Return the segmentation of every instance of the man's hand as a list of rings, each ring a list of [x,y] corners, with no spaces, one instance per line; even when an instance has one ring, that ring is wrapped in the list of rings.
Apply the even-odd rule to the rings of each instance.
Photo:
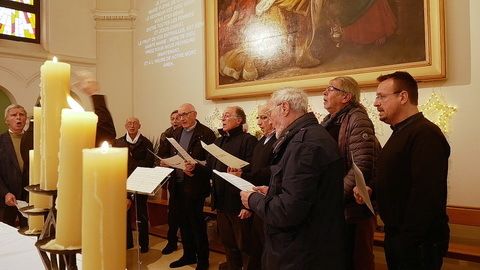
[[[355,199],[358,205],[359,204],[365,204],[365,202],[363,198],[360,194],[358,189],[356,185],[353,189],[353,194]],[[368,186],[367,187],[368,194],[370,197],[372,193],[372,189]]]
[[[171,167],[169,165],[162,160],[160,160],[158,161],[159,165],[159,166],[164,167]]]
[[[251,217],[252,213],[252,212],[246,209],[241,209],[241,210],[238,216],[241,219],[246,219],[250,217]]]
[[[191,177],[195,174],[193,172],[195,168],[195,163],[192,163],[185,161],[185,168],[184,173],[189,176]]]
[[[238,177],[241,177],[242,173],[242,170],[240,169],[228,167],[227,169],[227,173],[229,173]]]
[[[241,199],[242,203],[243,204],[245,208],[250,209],[248,202],[249,196],[254,192],[248,191],[241,191],[240,194]]]
[[[74,84],[74,88],[79,90],[85,94],[89,96],[91,96],[99,93],[100,91],[100,87],[97,81],[89,79],[84,79],[86,80],[83,80]]]
[[[262,194],[262,195],[266,195],[268,192],[269,187],[267,186],[257,186],[259,187],[255,187],[252,189],[256,192],[258,192]]]
[[[126,200],[127,200],[126,204],[127,202],[127,210],[129,210],[132,204],[132,200],[131,200],[127,198]]]
[[[11,193],[7,193],[5,196],[5,204],[8,206],[16,206],[16,199],[15,195],[14,195]]]

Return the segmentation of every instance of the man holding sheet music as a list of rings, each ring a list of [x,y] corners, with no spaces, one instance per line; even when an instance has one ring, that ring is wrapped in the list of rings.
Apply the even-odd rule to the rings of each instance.
[[[275,132],[272,122],[270,120],[270,111],[268,106],[265,104],[258,107],[257,123],[261,130],[263,135],[255,146],[252,158],[250,171],[244,172],[240,169],[228,168],[228,172],[249,181],[256,186],[268,186],[271,174],[270,171],[270,164],[272,157],[272,153],[273,147],[276,141]],[[252,269],[261,269],[261,255],[262,255],[265,238],[264,225],[262,220],[256,213],[253,218],[252,227],[252,235],[249,248],[251,254],[249,264]]]
[[[231,270],[243,269],[250,270],[248,249],[249,245],[249,238],[251,235],[251,212],[242,206],[239,195],[239,190],[216,174],[212,174],[213,170],[223,172],[227,172],[227,166],[212,154],[207,157],[206,167],[202,166],[197,163],[194,167],[188,166],[186,171],[195,175],[202,172],[206,172],[210,174],[213,180],[212,207],[217,210],[217,224],[220,237],[225,250],[227,268]],[[220,148],[224,151],[246,162],[250,162],[253,154],[253,150],[257,142],[255,137],[243,131],[243,126],[246,122],[246,116],[242,108],[235,106],[225,108],[222,117],[222,129],[219,130],[222,136],[216,139],[214,145]],[[243,168],[244,172],[249,172],[249,166]]]
[[[179,222],[183,246],[183,256],[178,260],[171,263],[169,267],[174,268],[181,267],[185,265],[197,263],[196,270],[206,270],[209,266],[209,249],[206,222],[203,213],[203,208],[205,199],[210,193],[210,176],[206,173],[198,173],[194,175],[187,175],[182,170],[176,169],[172,177],[169,181],[170,196],[169,201],[169,216],[176,218]],[[178,114],[181,126],[173,131],[173,138],[172,142],[178,142],[177,147],[181,147],[180,151],[173,146],[170,147],[170,156],[181,155],[181,152],[186,151],[186,155],[198,161],[205,161],[206,157],[206,152],[201,145],[202,141],[206,143],[212,143],[216,138],[214,132],[197,120],[197,113],[193,105],[187,103],[182,105],[178,109]],[[182,156],[184,159],[188,157]]]
[[[370,211],[366,205],[357,204],[354,197],[353,190],[356,184],[353,166],[354,161],[363,174],[367,186],[373,186],[374,165],[381,148],[379,143],[375,136],[374,126],[365,109],[359,102],[360,94],[360,89],[358,84],[353,78],[344,76],[332,79],[324,92],[324,107],[330,113],[323,119],[322,124],[337,142],[341,155],[344,160],[346,169],[344,179],[345,217],[347,224],[347,269],[356,270],[371,270],[375,268],[373,248],[373,240],[376,223],[376,216]]]
[[[257,189],[259,192],[241,191],[242,203],[262,218],[265,224],[265,245],[262,261],[263,269],[271,270],[328,269],[345,270],[344,232],[345,226],[343,208],[343,161],[339,154],[337,145],[325,129],[321,126],[313,113],[307,113],[308,105],[307,95],[303,91],[293,88],[285,88],[273,93],[269,102],[271,118],[278,139],[273,151],[270,184],[268,188]]]
[[[161,158],[168,158],[170,155],[170,151],[171,145],[167,139],[173,136],[174,130],[180,127],[180,118],[178,115],[178,110],[173,110],[170,115],[170,122],[171,126],[164,131],[161,135],[159,140],[159,144],[157,154]],[[179,228],[179,223],[176,219],[172,214],[172,211],[168,211],[168,221],[167,244],[162,250],[162,254],[169,254],[177,250],[177,245],[178,241],[177,232]],[[168,186],[173,187],[173,184]],[[166,189],[166,186],[161,187]],[[171,194],[172,192],[170,189],[169,191]],[[160,162],[160,160],[157,161]]]
[[[113,142],[114,147],[128,147],[128,176],[138,167],[148,167],[150,168],[154,166],[154,156],[148,151],[153,151],[152,143],[145,137],[139,131],[141,124],[138,118],[130,117],[126,120],[125,126],[127,133]],[[140,251],[145,254],[149,249],[149,227],[147,203],[148,197],[149,196],[137,194],[136,197],[136,212],[139,222],[138,226],[139,232],[139,237]],[[134,247],[131,223],[129,218],[132,212],[132,207],[130,207],[127,216],[127,248],[131,248]],[[131,197],[129,199],[131,203],[135,198]]]
[[[378,111],[380,120],[390,125],[393,131],[380,153],[376,168],[376,183],[374,187],[380,215],[385,225],[385,253],[388,268],[400,270],[438,270],[442,268],[443,258],[448,251],[449,239],[449,229],[446,205],[447,199],[448,160],[450,153],[450,147],[444,135],[438,126],[426,119],[418,109],[418,86],[416,80],[407,72],[399,71],[376,78],[379,83],[376,92],[376,98],[374,104]]]

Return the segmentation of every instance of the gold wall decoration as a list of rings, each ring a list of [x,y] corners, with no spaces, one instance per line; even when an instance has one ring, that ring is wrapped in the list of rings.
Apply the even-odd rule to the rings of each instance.
[[[425,104],[419,106],[419,110],[423,113],[425,117],[437,125],[441,129],[443,133],[447,134],[450,130],[450,123],[454,113],[457,111],[457,107],[449,104],[445,101],[443,97],[436,93],[432,92],[431,96]]]

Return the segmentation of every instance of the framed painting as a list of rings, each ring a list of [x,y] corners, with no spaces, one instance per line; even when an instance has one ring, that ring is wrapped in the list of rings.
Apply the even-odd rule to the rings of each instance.
[[[444,28],[444,0],[303,0],[212,0],[205,2],[206,76],[206,99],[223,99],[266,95],[279,88],[288,86],[299,87],[309,91],[321,91],[333,77],[346,75],[354,77],[362,86],[374,86],[379,75],[399,70],[409,71],[419,82],[446,79]]]

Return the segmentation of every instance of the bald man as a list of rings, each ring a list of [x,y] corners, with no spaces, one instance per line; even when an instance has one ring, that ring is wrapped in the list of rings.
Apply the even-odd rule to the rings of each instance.
[[[153,146],[149,139],[142,135],[139,131],[141,124],[138,118],[134,117],[130,117],[126,119],[125,127],[127,133],[113,142],[113,146],[118,147],[128,147],[128,176],[138,167],[154,167],[154,156],[148,150],[153,151]],[[149,237],[148,218],[147,203],[148,195],[141,195],[137,194],[136,199],[136,211],[139,223],[139,237],[140,251],[145,254],[149,249]],[[131,224],[129,218],[131,214],[132,208],[129,208],[127,216],[127,248],[133,248],[133,240]],[[135,198],[129,197],[131,201]]]
[[[207,270],[209,266],[209,249],[207,231],[205,219],[203,213],[203,208],[205,199],[210,193],[210,181],[208,175],[200,173],[193,175],[187,175],[182,171],[177,169],[170,180],[169,185],[170,196],[169,201],[169,217],[174,216],[179,221],[181,234],[183,245],[183,256],[170,264],[170,268],[176,268],[191,264],[197,263],[196,270]],[[181,105],[178,109],[178,114],[180,122],[180,126],[174,130],[173,136],[186,151],[195,159],[201,161],[205,161],[207,154],[201,145],[201,140],[207,144],[213,143],[216,137],[213,131],[201,123],[197,119],[197,112],[192,104],[187,103]],[[177,154],[175,149],[171,146],[170,151],[170,156]]]

